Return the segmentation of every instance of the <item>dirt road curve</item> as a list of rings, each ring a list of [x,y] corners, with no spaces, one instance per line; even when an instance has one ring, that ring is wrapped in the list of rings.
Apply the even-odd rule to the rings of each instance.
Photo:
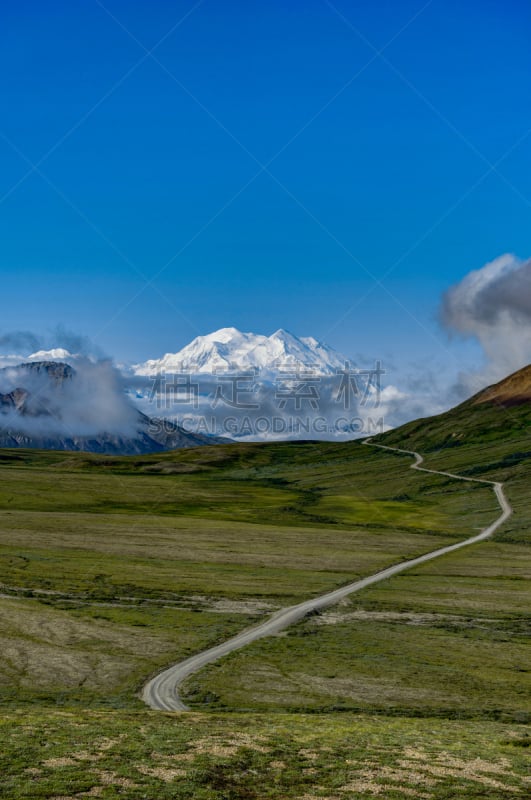
[[[414,457],[415,461],[410,467],[417,470],[448,476],[456,479],[487,484],[492,486],[502,511],[501,515],[489,526],[473,537],[403,562],[321,596],[278,611],[262,623],[244,631],[221,644],[204,651],[170,667],[149,680],[143,688],[142,697],[152,709],[168,711],[184,711],[189,710],[179,697],[179,687],[186,678],[208,664],[261,638],[272,635],[299,621],[311,612],[322,610],[336,603],[347,596],[425,562],[472,544],[480,542],[491,536],[511,515],[512,510],[505,496],[502,483],[472,478],[467,478],[447,472],[432,470],[420,466],[423,462],[423,457],[416,452],[374,444],[368,439],[364,444],[395,452],[406,454]]]

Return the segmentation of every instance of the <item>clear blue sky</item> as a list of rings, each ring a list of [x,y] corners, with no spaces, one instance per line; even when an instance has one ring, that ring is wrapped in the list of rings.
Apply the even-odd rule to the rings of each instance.
[[[43,333],[60,323],[92,338],[117,359],[143,359],[179,349],[194,336],[226,325],[268,334],[279,327],[322,338],[346,353],[405,358],[443,357],[435,315],[441,291],[471,270],[507,251],[530,256],[531,137],[514,148],[495,169],[488,172],[530,128],[531,5],[521,0],[434,0],[423,9],[424,0],[357,2],[314,0],[283,2],[154,2],[80,0],[76,3],[23,1],[2,6],[1,48],[2,138],[0,142],[0,267],[3,284],[1,330],[28,329]]]

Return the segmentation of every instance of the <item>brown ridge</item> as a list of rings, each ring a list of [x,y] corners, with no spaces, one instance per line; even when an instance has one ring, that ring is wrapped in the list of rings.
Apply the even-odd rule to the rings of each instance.
[[[506,377],[498,383],[488,387],[471,399],[472,404],[478,404],[490,402],[506,407],[511,406],[520,405],[531,402],[531,364]]]

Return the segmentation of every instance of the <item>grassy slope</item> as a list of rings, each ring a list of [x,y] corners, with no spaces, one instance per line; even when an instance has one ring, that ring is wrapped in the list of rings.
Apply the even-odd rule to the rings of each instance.
[[[383,712],[472,716],[492,716],[522,720],[528,715],[530,681],[528,645],[531,565],[529,555],[531,512],[529,505],[531,452],[528,432],[531,415],[528,405],[504,410],[487,405],[471,407],[465,406],[433,420],[416,422],[377,438],[380,443],[423,452],[427,466],[504,482],[515,513],[494,540],[448,556],[394,578],[346,601],[340,608],[319,618],[311,618],[276,639],[261,641],[190,678],[185,688],[190,702],[214,708],[364,709]],[[405,468],[412,460],[407,456],[389,455]],[[424,475],[411,471],[412,475],[422,484]],[[479,526],[470,525],[470,534]]]

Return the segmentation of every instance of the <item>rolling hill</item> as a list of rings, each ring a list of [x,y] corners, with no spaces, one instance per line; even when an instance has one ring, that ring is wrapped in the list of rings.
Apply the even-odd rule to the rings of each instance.
[[[531,448],[529,433],[531,429],[531,366],[527,366],[495,384],[486,388],[453,409],[434,417],[416,420],[379,436],[374,439],[381,443],[422,450],[424,454],[433,455],[438,452],[449,455],[449,451],[459,451],[467,458],[468,447],[484,447],[484,451],[473,456],[472,461],[488,464],[497,450],[511,461],[531,456],[526,450]]]
[[[186,702],[196,710],[189,716],[162,714],[145,709],[137,694],[147,677],[165,666],[228,638],[283,606],[319,594],[407,558],[462,539],[488,524],[500,512],[490,487],[409,470],[412,457],[352,443],[294,442],[267,444],[229,444],[128,457],[18,449],[0,451],[0,562],[2,569],[0,608],[0,695],[3,702],[5,797],[107,796],[249,800],[328,797],[451,798],[504,800],[525,796],[525,748],[529,743],[527,630],[530,599],[530,490],[529,402],[509,403],[503,382],[444,415],[414,422],[376,438],[378,442],[423,452],[427,466],[503,482],[515,514],[492,538],[385,581],[271,638],[257,642],[194,675],[184,687]],[[521,396],[521,380],[509,383]]]

